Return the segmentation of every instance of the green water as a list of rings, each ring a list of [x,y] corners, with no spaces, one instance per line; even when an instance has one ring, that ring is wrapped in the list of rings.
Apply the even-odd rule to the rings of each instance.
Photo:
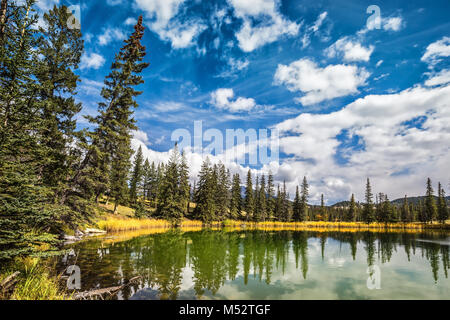
[[[136,276],[141,276],[139,282],[121,291],[116,299],[287,299],[292,300],[317,299],[450,299],[450,282],[448,275],[450,262],[449,253],[450,238],[446,234],[358,233],[328,233],[284,231],[278,232],[250,231],[233,232],[204,230],[199,232],[182,232],[173,230],[165,233],[137,237],[130,240],[112,243],[105,238],[85,241],[72,246],[78,257],[69,256],[67,260],[58,264],[60,269],[75,263],[80,267],[82,290],[116,286]]]

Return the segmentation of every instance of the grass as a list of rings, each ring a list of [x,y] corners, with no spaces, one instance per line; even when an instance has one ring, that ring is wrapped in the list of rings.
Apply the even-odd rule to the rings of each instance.
[[[10,275],[19,270],[18,282],[11,295],[7,296],[0,294],[0,299],[21,300],[67,300],[71,299],[71,296],[61,288],[59,278],[51,274],[52,268],[44,263],[38,258],[27,257],[25,258],[18,258],[9,266],[5,272],[0,275],[0,282]]]

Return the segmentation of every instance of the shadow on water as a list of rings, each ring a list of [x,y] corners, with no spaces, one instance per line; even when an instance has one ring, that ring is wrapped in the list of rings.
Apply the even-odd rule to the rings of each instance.
[[[80,267],[82,290],[119,286],[134,277],[141,276],[139,281],[121,290],[115,299],[406,299],[411,298],[450,299],[450,284],[448,280],[449,258],[448,239],[445,234],[432,234],[355,232],[263,231],[259,230],[228,232],[224,230],[207,230],[184,232],[180,230],[170,230],[166,232],[134,237],[120,237],[116,240],[108,238],[99,238],[79,243],[72,246],[79,255],[58,263],[61,270],[74,263]],[[382,285],[381,290],[369,290],[366,281],[369,276],[367,267],[381,267]]]

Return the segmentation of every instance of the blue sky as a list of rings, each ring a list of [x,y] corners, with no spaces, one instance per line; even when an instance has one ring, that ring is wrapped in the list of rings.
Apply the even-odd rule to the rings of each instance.
[[[77,98],[84,104],[83,114],[95,114],[103,80],[123,39],[133,31],[133,24],[139,15],[143,15],[146,32],[143,42],[148,52],[146,59],[152,65],[144,72],[145,83],[136,116],[140,131],[135,136],[135,146],[143,144],[148,158],[164,161],[173,145],[170,136],[175,129],[184,128],[193,131],[194,120],[203,120],[204,129],[275,128],[280,130],[281,162],[274,167],[258,168],[260,173],[271,169],[277,172],[280,181],[286,180],[291,194],[304,175],[310,179],[312,200],[317,202],[322,192],[329,203],[347,199],[353,192],[362,201],[364,181],[368,175],[372,178],[375,192],[386,192],[392,198],[423,193],[425,179],[429,176],[448,187],[450,155],[449,103],[450,1],[370,1],[210,0],[206,1],[164,0],[110,0],[92,1],[40,0],[38,5],[42,11],[54,3],[81,6],[81,26],[85,41],[85,51],[79,73],[82,80]],[[191,154],[193,180],[201,161],[197,155]],[[366,9],[376,4],[381,12],[377,21]],[[244,173],[247,167],[228,164],[232,170]],[[79,127],[86,125],[80,116]]]

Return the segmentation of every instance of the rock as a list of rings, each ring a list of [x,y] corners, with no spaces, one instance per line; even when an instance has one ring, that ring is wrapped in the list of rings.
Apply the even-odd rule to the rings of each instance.
[[[81,238],[76,236],[64,235],[64,240],[69,241],[77,241],[81,240]]]
[[[78,230],[76,230],[75,235],[79,237],[82,237],[84,234],[82,231]]]
[[[83,231],[87,234],[106,234],[106,231],[98,229],[92,228],[88,228]]]

